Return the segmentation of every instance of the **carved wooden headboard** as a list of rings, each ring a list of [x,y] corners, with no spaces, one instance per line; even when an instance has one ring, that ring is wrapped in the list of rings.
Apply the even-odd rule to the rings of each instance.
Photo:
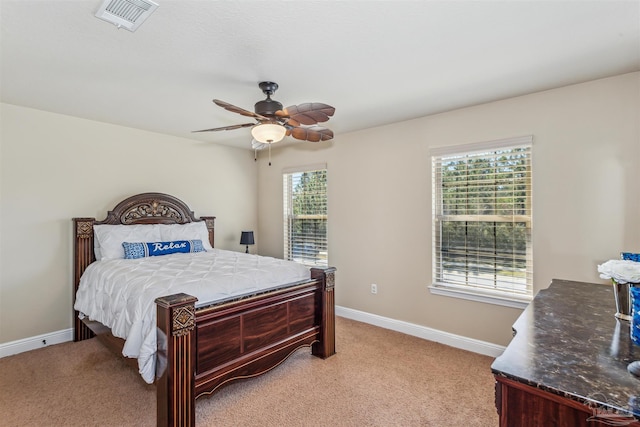
[[[208,230],[210,243],[214,248],[214,230],[215,216],[203,216],[198,219],[191,210],[184,202],[173,196],[161,193],[142,193],[128,198],[117,204],[113,210],[108,211],[106,218],[100,222],[93,218],[73,218],[74,228],[74,253],[73,257],[74,269],[74,301],[81,277],[88,265],[95,261],[93,225],[98,224],[124,225],[145,224],[183,224],[200,221],[204,221]],[[76,340],[78,340],[78,333],[91,333],[82,323],[74,312],[74,316]]]

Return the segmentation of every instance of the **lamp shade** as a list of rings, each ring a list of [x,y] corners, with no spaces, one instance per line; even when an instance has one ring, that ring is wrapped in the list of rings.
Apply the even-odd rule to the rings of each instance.
[[[251,133],[254,139],[259,142],[264,143],[273,143],[281,141],[284,137],[286,133],[286,128],[280,124],[274,123],[263,123],[255,126],[251,129]]]
[[[253,231],[242,231],[241,235],[240,244],[243,245],[253,245],[254,243],[254,236]]]

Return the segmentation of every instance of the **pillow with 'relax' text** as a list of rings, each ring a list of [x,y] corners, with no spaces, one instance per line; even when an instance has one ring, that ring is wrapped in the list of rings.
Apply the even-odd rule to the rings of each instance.
[[[138,242],[133,243],[129,242],[123,242],[122,244],[124,251],[125,259],[134,259],[153,256],[158,256],[179,253],[186,253],[201,252],[205,251],[201,240],[177,240],[179,241],[155,242],[148,242],[144,243]]]

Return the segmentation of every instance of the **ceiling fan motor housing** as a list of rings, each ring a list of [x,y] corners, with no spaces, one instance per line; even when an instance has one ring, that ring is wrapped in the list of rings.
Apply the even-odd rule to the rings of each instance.
[[[268,97],[267,99],[260,101],[255,104],[254,109],[255,113],[265,116],[274,116],[276,112],[283,109],[283,105],[279,102],[271,99]]]
[[[270,98],[275,92],[278,88],[278,84],[274,82],[265,81],[259,83],[259,87],[267,97],[266,99],[258,102],[254,105],[254,110],[256,114],[271,116],[275,115],[276,112],[283,109],[282,104]]]

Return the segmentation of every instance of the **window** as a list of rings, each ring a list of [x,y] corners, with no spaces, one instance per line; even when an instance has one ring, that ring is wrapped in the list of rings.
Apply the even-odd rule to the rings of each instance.
[[[312,266],[327,266],[328,259],[327,244],[327,172],[326,165],[316,166],[303,169],[291,170],[283,172],[284,226],[284,258]]]
[[[454,296],[522,308],[532,297],[532,265],[531,160],[532,136],[454,147],[445,147],[431,150],[432,161],[433,209],[433,284],[430,288],[433,293]]]

